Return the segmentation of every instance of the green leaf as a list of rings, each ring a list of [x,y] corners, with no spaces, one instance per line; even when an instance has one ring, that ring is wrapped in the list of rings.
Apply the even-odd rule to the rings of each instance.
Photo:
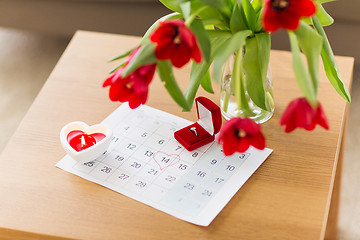
[[[334,0],[315,0],[316,3],[319,4],[330,2],[336,1]]]
[[[128,60],[123,60],[123,61],[114,67],[109,73],[110,74],[111,74],[117,70],[119,68],[123,66],[125,66],[125,65],[127,61]]]
[[[263,1],[261,0],[252,0],[251,3],[253,7],[255,12],[257,13],[261,10],[263,5]]]
[[[234,6],[231,17],[230,22],[230,28],[232,33],[235,33],[239,31],[247,29],[246,21],[243,17],[240,11],[238,4],[234,4]]]
[[[155,52],[155,45],[149,41],[148,41],[144,43],[143,44],[133,58],[125,68],[122,77],[126,77],[127,76],[141,66],[150,64],[154,63],[158,60],[157,59],[154,52]]]
[[[332,24],[333,24],[334,20],[326,11],[322,6],[321,4],[318,4],[316,5],[317,9],[316,16],[317,16],[322,26],[328,26]]]
[[[191,108],[187,102],[182,92],[177,83],[172,70],[172,66],[170,62],[168,60],[166,61],[158,61],[157,67],[157,71],[160,78],[163,83],[164,81],[164,86],[167,90],[170,95],[176,103],[182,107],[184,111],[189,111],[192,109]]]
[[[321,55],[323,62],[325,71],[329,81],[340,96],[344,98],[347,102],[351,103],[351,98],[349,92],[347,88],[343,82],[340,74],[338,70],[334,55],[331,47],[323,28],[320,23],[317,17],[315,16],[312,18],[314,26],[317,31],[323,38],[323,46],[321,51]]]
[[[328,78],[328,79],[334,88],[338,93],[341,97],[343,97],[346,101],[350,103],[351,101],[350,93],[345,85],[342,81],[339,71],[337,67],[326,52],[324,51],[326,50],[322,50],[321,55],[323,62],[325,71]]]
[[[203,89],[209,93],[212,93],[213,95],[214,91],[212,87],[211,80],[211,79],[209,71],[207,71],[205,75],[201,81],[201,85]]]
[[[193,104],[196,93],[197,92],[203,78],[208,70],[210,66],[210,62],[208,62],[208,63],[204,61],[199,64],[193,62],[190,75],[190,81],[188,86],[184,94],[188,104],[191,108]]]
[[[256,17],[255,32],[262,32],[263,30],[263,28],[262,13],[264,9],[263,6],[263,1],[261,0],[252,0],[251,3],[253,7],[256,14]]]
[[[309,17],[303,17],[305,18],[301,18],[301,22],[302,21],[308,25],[311,25],[312,23],[311,18]]]
[[[240,10],[242,14],[246,20],[248,28],[253,31],[255,31],[256,25],[256,14],[254,9],[249,0],[239,0],[240,4]]]
[[[161,3],[166,7],[171,10],[175,12],[181,13],[181,11],[180,4],[189,0],[160,0]]]
[[[323,38],[311,27],[300,21],[300,25],[295,33],[300,47],[307,59],[308,68],[314,89],[314,90],[317,95],[318,84],[319,62],[320,55],[323,41]]]
[[[211,48],[210,40],[208,35],[204,28],[202,21],[198,19],[193,19],[195,20],[191,23],[190,28],[195,34],[202,53],[204,58],[206,62],[209,62],[210,60]]]
[[[206,30],[207,33],[210,38],[213,39],[219,37],[225,37],[229,38],[233,35],[232,34],[230,31],[222,30]],[[214,46],[213,43],[212,46]]]
[[[211,7],[219,10],[225,17],[229,19],[231,14],[232,6],[229,1],[207,0],[198,0],[201,2]]]
[[[255,32],[263,32],[263,24],[262,13],[264,9],[262,9],[256,13],[256,19]]]
[[[244,60],[243,61],[243,69],[245,74],[246,88],[250,97],[255,104],[262,109],[267,110],[265,85],[268,67],[269,63],[270,49],[271,45],[270,34],[266,33],[258,33],[252,38],[246,40]]]
[[[182,13],[185,19],[188,19],[191,13],[191,2],[189,1],[190,2],[185,2],[181,4],[180,3],[180,7],[182,11]]]
[[[110,62],[121,59],[129,55],[130,55],[130,53],[136,48],[131,48],[131,49],[113,58],[107,61]]]
[[[166,15],[155,21],[149,28],[144,35],[140,44],[142,44],[147,41],[150,35],[158,26],[159,22],[162,22],[168,20],[175,19],[179,19],[183,18],[182,14],[176,13],[173,13]]]
[[[294,33],[290,31],[288,32],[293,58],[293,68],[297,82],[304,95],[310,103],[315,107],[317,103],[317,99],[315,91],[309,74],[301,58],[300,48],[296,37],[295,33]]]
[[[230,56],[236,52],[236,51],[244,46],[246,38],[250,36],[253,32],[249,30],[244,30],[236,33],[226,41],[219,46],[216,52],[214,52],[213,74],[213,79],[218,82],[219,82],[220,78],[220,74],[223,64],[227,61]],[[214,46],[213,43],[212,46]]]
[[[199,11],[199,9],[203,9],[205,6],[205,10],[198,12],[198,17],[202,20],[204,25],[210,25],[208,24],[215,25],[220,28],[223,29],[228,29],[229,27],[228,19],[222,14],[220,10],[212,7],[203,3],[198,0],[192,0],[191,3],[191,10],[192,14],[195,12]]]
[[[203,22],[203,25],[207,27],[208,30],[210,25],[211,26],[217,29],[220,29],[220,31],[222,30],[227,31],[231,29],[227,26],[228,25],[222,23],[222,22],[218,20],[220,19],[206,19],[201,21]]]
[[[225,41],[229,39],[229,35],[222,35],[215,37],[211,38],[212,51],[211,52],[211,58],[209,62],[203,61],[199,64],[193,62],[190,75],[190,81],[188,86],[185,92],[185,96],[190,107],[191,108],[198,89],[201,83],[208,71],[210,67],[214,54]]]

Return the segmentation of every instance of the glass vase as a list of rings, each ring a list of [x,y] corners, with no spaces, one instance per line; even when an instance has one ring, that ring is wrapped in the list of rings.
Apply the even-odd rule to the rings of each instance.
[[[270,119],[274,112],[273,89],[272,72],[271,74],[270,64],[268,67],[267,73],[264,86],[265,86],[265,98],[266,110],[263,109],[256,105],[250,97],[247,90],[247,86],[252,82],[247,81],[245,73],[239,69],[238,70],[241,75],[241,79],[242,83],[238,83],[234,82],[233,78],[234,66],[236,56],[234,53],[228,60],[224,65],[222,74],[221,79],[221,87],[220,104],[222,116],[227,120],[236,117],[249,118],[253,120],[257,123],[263,123]],[[239,103],[240,101],[236,99],[236,92],[239,88],[235,87],[237,83],[239,85],[244,88],[244,93],[242,98],[241,96],[241,101],[246,101],[246,103]]]

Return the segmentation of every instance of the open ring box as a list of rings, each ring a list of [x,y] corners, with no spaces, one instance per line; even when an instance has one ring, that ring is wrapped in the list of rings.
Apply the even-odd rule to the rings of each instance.
[[[195,101],[197,110],[198,120],[197,122],[179,130],[174,133],[175,139],[181,144],[189,151],[191,151],[207,144],[215,140],[215,134],[219,132],[221,127],[222,121],[221,113],[220,109],[217,105],[207,98],[203,97],[199,97],[195,99]]]

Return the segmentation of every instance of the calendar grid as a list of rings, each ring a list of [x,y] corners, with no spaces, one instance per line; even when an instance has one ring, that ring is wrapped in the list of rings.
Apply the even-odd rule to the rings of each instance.
[[[235,193],[229,194],[229,190],[234,188],[231,183],[236,185],[235,189],[239,189],[246,180],[266,158],[272,151],[268,150],[264,153],[253,150],[240,154],[236,154],[230,157],[225,157],[220,147],[214,142],[190,152],[178,143],[173,136],[173,132],[191,123],[191,122],[146,106],[133,110],[124,104],[102,122],[113,129],[114,135],[109,148],[103,155],[96,159],[79,163],[67,156],[57,164],[58,167],[104,186],[189,222],[205,226],[209,224]],[[253,167],[251,161],[257,162]],[[249,170],[247,165],[251,165],[251,169]]]

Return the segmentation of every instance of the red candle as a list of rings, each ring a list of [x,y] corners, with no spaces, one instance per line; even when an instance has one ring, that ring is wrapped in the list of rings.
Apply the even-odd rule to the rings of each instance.
[[[94,145],[105,137],[105,135],[101,133],[99,133],[87,134],[82,131],[78,130],[74,130],[69,133],[67,137],[67,140],[72,148],[78,152],[88,148]]]

